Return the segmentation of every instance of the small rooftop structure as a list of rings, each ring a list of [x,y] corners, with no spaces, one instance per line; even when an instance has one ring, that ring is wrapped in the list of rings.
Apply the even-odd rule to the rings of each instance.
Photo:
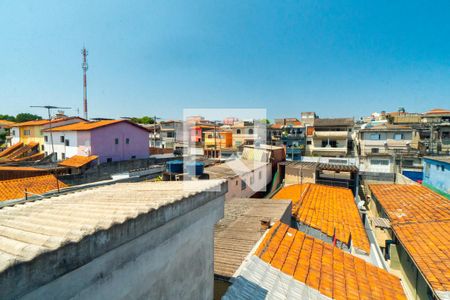
[[[12,200],[17,199],[25,198],[28,192],[30,197],[35,194],[41,195],[54,190],[61,188],[67,187],[67,185],[60,181],[53,175],[46,175],[36,176],[18,179],[4,180],[0,181],[0,201]]]
[[[406,299],[400,280],[395,276],[331,245],[296,230],[278,221],[267,234],[252,257],[243,265],[234,282],[223,299],[245,299],[249,297],[253,299],[382,299]]]
[[[425,156],[424,158],[429,160],[433,160],[439,162],[450,164],[450,156]]]
[[[229,162],[213,165],[205,168],[205,173],[209,174],[209,179],[220,179],[233,178],[237,176],[243,175],[263,167],[267,165],[267,163],[251,160],[236,159],[238,160],[227,161]]]
[[[370,184],[369,188],[376,201],[380,204],[383,210],[392,223],[418,222],[436,220],[450,220],[450,202],[443,197],[421,185],[379,184]]]
[[[281,220],[283,222],[290,223],[291,215],[291,200],[273,202],[272,200],[264,199],[234,198],[225,201],[224,218],[217,223],[215,227],[214,258],[214,272],[215,276],[225,279],[232,277],[252,249],[265,232],[261,227],[261,221],[268,220],[269,223],[274,223]]]
[[[71,157],[58,163],[58,165],[65,167],[76,168],[80,168],[84,166],[97,159],[99,158],[96,155],[86,156],[75,155]]]
[[[354,197],[350,189],[308,183],[292,185],[282,188],[273,198],[274,200],[281,199],[289,199],[293,201],[293,207],[292,214],[300,224],[317,230],[329,237],[335,236],[337,240],[349,246],[353,246],[369,255],[370,249],[370,244],[355,202]],[[307,234],[311,230],[307,228]]]
[[[353,118],[318,118],[314,120],[314,127],[333,127],[338,126],[351,127],[355,124]]]

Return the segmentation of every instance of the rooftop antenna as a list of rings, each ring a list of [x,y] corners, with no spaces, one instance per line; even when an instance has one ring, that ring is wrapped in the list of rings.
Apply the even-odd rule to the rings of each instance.
[[[60,107],[47,105],[45,106],[31,106],[29,107],[39,108],[43,108],[47,109],[48,113],[49,122],[50,136],[52,154],[54,153],[54,149],[53,138],[51,128],[52,130],[52,122],[51,113],[51,109],[71,109],[71,107]]]
[[[86,73],[88,69],[87,58],[88,52],[84,46],[83,47],[81,51],[82,57],[83,81],[83,103],[84,117],[87,121],[88,119],[87,100],[87,78]]]

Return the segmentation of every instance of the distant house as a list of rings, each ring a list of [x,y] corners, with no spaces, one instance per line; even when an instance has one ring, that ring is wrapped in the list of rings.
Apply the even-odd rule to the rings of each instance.
[[[358,142],[357,147],[360,157],[360,171],[371,172],[393,173],[398,171],[395,166],[405,168],[412,168],[421,166],[420,160],[417,156],[417,150],[419,137],[415,130],[408,126],[394,125],[385,123],[380,125],[363,127],[358,133],[357,138]]]
[[[339,157],[346,157],[352,155],[353,147],[353,132],[354,120],[350,118],[319,119],[314,119],[314,130],[309,138],[307,138],[306,154],[312,156]]]
[[[16,123],[6,120],[0,120],[0,135],[6,133],[6,129],[10,127]],[[4,142],[5,142],[4,140],[2,141],[0,136],[0,145]],[[8,136],[5,138],[8,139]]]
[[[232,146],[232,132],[228,130],[224,130],[220,129],[222,130],[209,130],[204,132],[204,148],[207,149],[212,149],[217,148],[215,149],[231,148]]]
[[[450,156],[437,156],[435,157],[423,157],[424,164],[423,173],[423,184],[438,193],[450,199]]]
[[[51,127],[55,127],[60,126],[82,122],[87,121],[79,117],[63,117],[50,120],[34,120],[20,123],[16,123],[10,127],[10,133],[11,137],[9,146],[11,146],[21,142],[25,144],[34,143],[38,143],[40,152],[44,152],[46,150],[43,148],[44,142],[44,136],[43,131]]]
[[[97,155],[100,163],[125,160],[149,158],[149,132],[144,128],[136,124],[126,120],[103,120],[94,122],[85,122],[63,126],[45,130],[45,150],[47,154],[56,153],[57,160],[63,160],[71,157],[75,155],[88,156]]]

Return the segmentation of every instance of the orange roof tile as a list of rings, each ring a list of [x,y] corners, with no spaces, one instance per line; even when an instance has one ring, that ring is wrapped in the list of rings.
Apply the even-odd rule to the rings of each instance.
[[[422,223],[412,223],[394,224],[392,228],[398,238],[405,248],[432,288],[436,291],[450,291],[450,220],[444,221],[437,221]]]
[[[119,123],[127,123],[146,131],[148,131],[147,129],[132,122],[127,120],[100,120],[102,121],[87,122],[83,122],[66,125],[61,126],[52,128],[53,129],[47,129],[44,131],[50,131],[54,132],[63,131],[87,131],[114,124]]]
[[[433,109],[429,111],[425,112],[425,115],[439,115],[443,114],[447,115],[450,114],[450,110],[438,108],[434,109]]]
[[[25,189],[29,192],[35,194],[42,194],[57,189],[59,183],[59,188],[67,187],[67,185],[60,181],[53,175],[45,175],[41,176],[37,176],[25,178],[0,181],[0,201],[10,200],[14,199],[25,198]]]
[[[97,159],[99,157],[95,155],[89,156],[82,156],[76,155],[64,160],[57,164],[61,166],[70,167],[79,168]]]
[[[6,125],[8,126],[16,124],[16,123],[11,121],[5,120],[0,120],[0,125]]]
[[[254,254],[267,263],[308,286],[317,290],[324,295],[336,299],[406,299],[399,278],[356,257],[320,240],[289,227],[278,221],[268,232]]]
[[[298,184],[285,187],[276,194],[272,199],[290,199],[293,203],[292,214],[298,221],[322,232],[331,237],[335,234],[337,239],[342,242],[348,244],[351,238],[353,246],[368,253],[370,252],[370,245],[351,190],[346,188],[334,187],[316,184]]]
[[[381,205],[391,222],[397,223],[423,221],[440,220],[450,220],[450,202],[443,197],[421,185],[377,184],[370,184],[369,188],[376,199]]]

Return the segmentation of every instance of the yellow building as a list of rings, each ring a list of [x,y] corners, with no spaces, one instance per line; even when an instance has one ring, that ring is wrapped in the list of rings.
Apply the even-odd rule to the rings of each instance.
[[[230,131],[217,131],[215,137],[214,134],[214,130],[212,130],[204,132],[204,147],[210,149],[216,147],[217,149],[232,148],[232,132]]]

